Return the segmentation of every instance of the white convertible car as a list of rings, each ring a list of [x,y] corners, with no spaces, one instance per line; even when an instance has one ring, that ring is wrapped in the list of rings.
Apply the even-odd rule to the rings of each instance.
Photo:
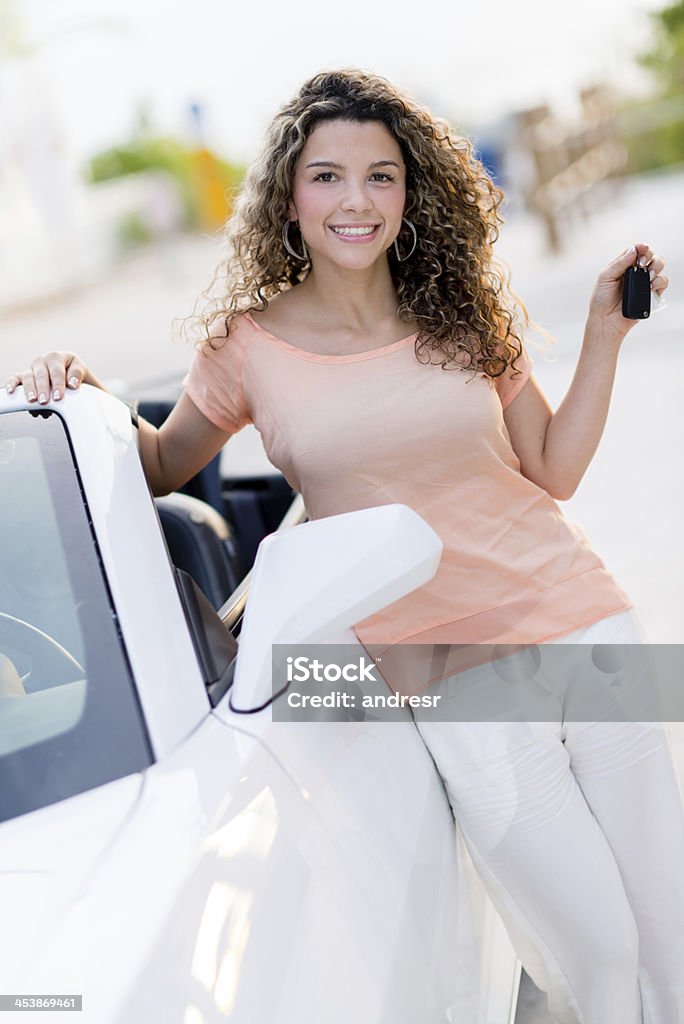
[[[59,403],[38,408],[0,390],[0,1004],[3,1023],[74,1019],[92,1024],[430,1024],[509,1024],[514,1020],[520,969],[502,926],[473,871],[435,767],[407,708],[404,719],[391,724],[362,720],[274,721],[271,709],[271,647],[273,643],[353,642],[352,624],[430,579],[439,559],[440,541],[419,517],[403,506],[387,506],[307,524],[297,502],[281,527],[262,541],[252,573],[216,608],[176,566],[174,548],[196,556],[205,591],[226,586],[235,553],[225,523],[193,499],[173,496],[154,505],[144,478],[128,406],[106,394],[85,386]]]

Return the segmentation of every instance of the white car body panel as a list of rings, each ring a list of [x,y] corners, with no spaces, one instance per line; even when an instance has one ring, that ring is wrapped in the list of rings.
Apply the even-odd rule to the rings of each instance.
[[[78,898],[83,882],[94,870],[140,797],[142,782],[141,775],[130,775],[98,788],[24,816],[3,823],[0,828],[0,972],[6,985],[0,990],[8,992],[6,980],[30,969],[29,963],[74,900]]]
[[[370,565],[383,541],[382,527],[374,544],[364,526],[356,553],[342,523],[338,551],[331,522],[306,524],[266,540],[260,552],[233,686],[212,712],[124,406],[87,387],[52,406],[66,421],[157,762],[140,775],[133,775],[0,825],[0,898],[17,886],[14,899],[3,900],[0,992],[84,994],[83,1024],[214,1024],[343,1024],[423,1024],[452,1020],[468,1024],[510,1024],[520,967],[455,828],[441,780],[408,712],[405,722],[273,722],[268,708],[254,715],[234,712],[270,690],[270,644],[314,639],[354,642],[349,625],[428,579],[439,555],[433,534],[415,515],[387,505],[384,535],[396,559],[383,580]],[[280,569],[295,564],[301,600],[292,616],[279,596]],[[335,566],[326,577],[316,544],[306,547],[313,530],[320,531],[346,583],[334,595]],[[10,397],[0,391],[0,413],[25,408],[20,392]],[[46,1013],[5,1014],[2,1020],[46,1024]]]

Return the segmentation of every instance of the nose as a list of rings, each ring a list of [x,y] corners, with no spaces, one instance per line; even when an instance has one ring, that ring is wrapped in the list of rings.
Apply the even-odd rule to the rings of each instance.
[[[365,212],[371,209],[373,205],[372,199],[368,190],[368,184],[365,180],[354,180],[350,178],[347,182],[347,186],[344,193],[341,204],[342,209],[352,212]]]

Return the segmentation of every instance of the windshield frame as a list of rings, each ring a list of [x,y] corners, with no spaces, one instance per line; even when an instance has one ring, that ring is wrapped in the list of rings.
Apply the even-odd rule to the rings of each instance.
[[[25,437],[37,438],[50,496],[44,505],[45,515],[52,514],[63,548],[68,581],[81,634],[87,677],[82,712],[72,727],[0,756],[0,821],[11,819],[147,768],[154,762],[153,750],[115,606],[66,422],[54,410],[18,410],[0,413],[0,442]],[[30,715],[27,705],[17,703],[32,699],[28,697],[2,697],[0,704],[12,700],[11,715]],[[72,689],[53,697],[73,701],[78,680],[63,684]],[[58,684],[41,688],[41,702],[49,706],[52,697],[46,690],[58,690]],[[9,493],[0,479],[0,492]],[[12,615],[12,608],[0,608]],[[0,651],[5,649],[0,635]],[[3,546],[9,539],[0,537]]]

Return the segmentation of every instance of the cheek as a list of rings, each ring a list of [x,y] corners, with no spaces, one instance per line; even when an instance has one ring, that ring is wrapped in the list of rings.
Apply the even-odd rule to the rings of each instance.
[[[404,189],[396,191],[394,198],[395,201],[393,205],[395,214],[399,219],[402,217],[406,202],[406,193]]]
[[[377,210],[388,223],[394,225],[400,225],[406,203],[406,194],[405,189],[399,188],[392,188],[375,195],[375,205]]]
[[[295,188],[293,199],[296,206],[300,221],[319,220],[329,214],[330,202],[320,190],[309,189],[305,188]]]

